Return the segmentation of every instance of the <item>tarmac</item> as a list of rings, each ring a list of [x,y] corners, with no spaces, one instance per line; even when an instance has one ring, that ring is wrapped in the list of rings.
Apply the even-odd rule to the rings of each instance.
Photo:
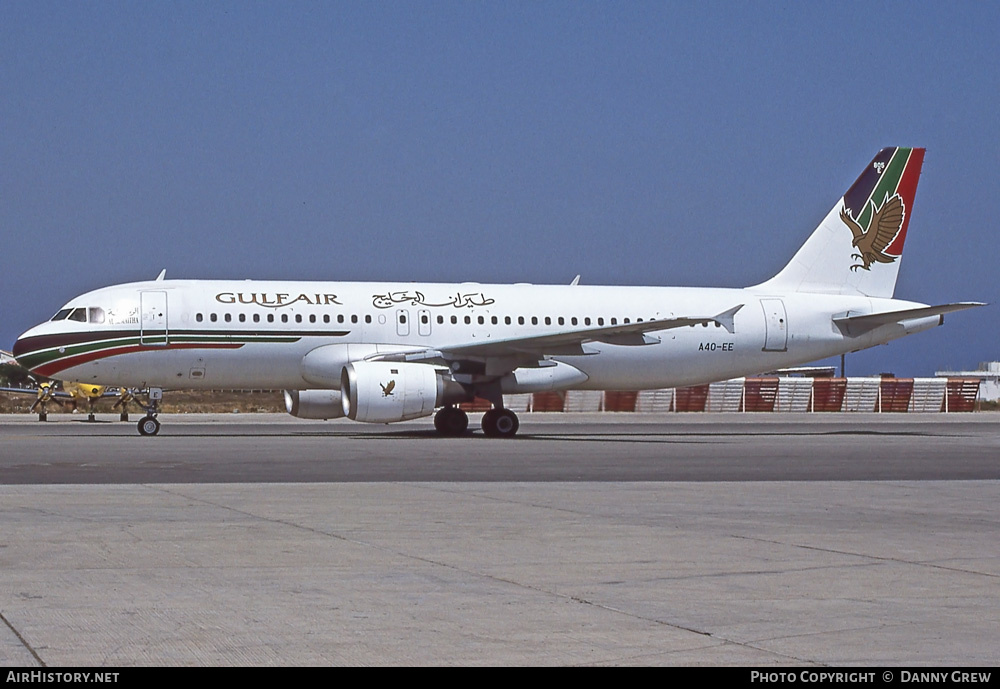
[[[517,439],[436,438],[426,420],[391,426],[307,422],[271,415],[165,416],[161,436],[140,439],[133,424],[86,424],[62,414],[41,425],[25,415],[0,417],[0,570],[0,664],[8,667],[529,665],[586,666],[991,666],[1000,661],[1000,513],[1000,414],[950,415],[706,415],[526,414]]]

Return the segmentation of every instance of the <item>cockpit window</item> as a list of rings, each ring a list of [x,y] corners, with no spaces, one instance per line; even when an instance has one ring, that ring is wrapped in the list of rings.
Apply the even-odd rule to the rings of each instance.
[[[51,319],[53,321],[58,321],[66,319],[73,309],[66,309],[62,309],[55,314]]]
[[[71,312],[69,316],[69,320],[81,322],[87,322],[87,308],[76,308]]]
[[[105,313],[103,309],[99,307],[91,307],[88,309],[89,317],[89,322],[95,324],[101,324],[105,322]]]

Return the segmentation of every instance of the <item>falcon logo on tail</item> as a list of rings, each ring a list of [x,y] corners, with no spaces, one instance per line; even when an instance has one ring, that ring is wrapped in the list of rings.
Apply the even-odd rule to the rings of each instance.
[[[892,256],[885,253],[886,248],[892,243],[902,228],[905,215],[905,208],[902,198],[896,193],[890,199],[887,194],[881,207],[876,207],[874,201],[869,202],[872,208],[871,217],[867,230],[863,229],[847,208],[840,211],[840,218],[846,224],[853,234],[852,246],[857,247],[860,253],[852,254],[852,258],[859,259],[863,262],[850,266],[852,272],[860,268],[868,271],[872,262],[889,263],[896,261],[897,256]]]

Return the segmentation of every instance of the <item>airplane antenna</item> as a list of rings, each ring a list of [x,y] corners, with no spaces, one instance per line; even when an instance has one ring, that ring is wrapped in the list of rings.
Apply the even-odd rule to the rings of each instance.
[[[571,286],[575,286],[579,284],[581,276],[579,273],[571,282],[570,284]]]
[[[156,278],[155,281],[163,281],[165,277],[166,273],[166,269],[165,268],[160,271],[160,272]]]

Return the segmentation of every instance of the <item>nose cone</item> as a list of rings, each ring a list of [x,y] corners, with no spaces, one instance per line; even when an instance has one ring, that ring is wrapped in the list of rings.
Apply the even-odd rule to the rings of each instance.
[[[32,364],[37,365],[38,362],[33,360],[31,354],[40,350],[43,344],[40,340],[38,329],[38,325],[34,328],[30,329],[20,336],[14,344],[12,349],[12,353],[18,364],[30,370],[33,368]]]

